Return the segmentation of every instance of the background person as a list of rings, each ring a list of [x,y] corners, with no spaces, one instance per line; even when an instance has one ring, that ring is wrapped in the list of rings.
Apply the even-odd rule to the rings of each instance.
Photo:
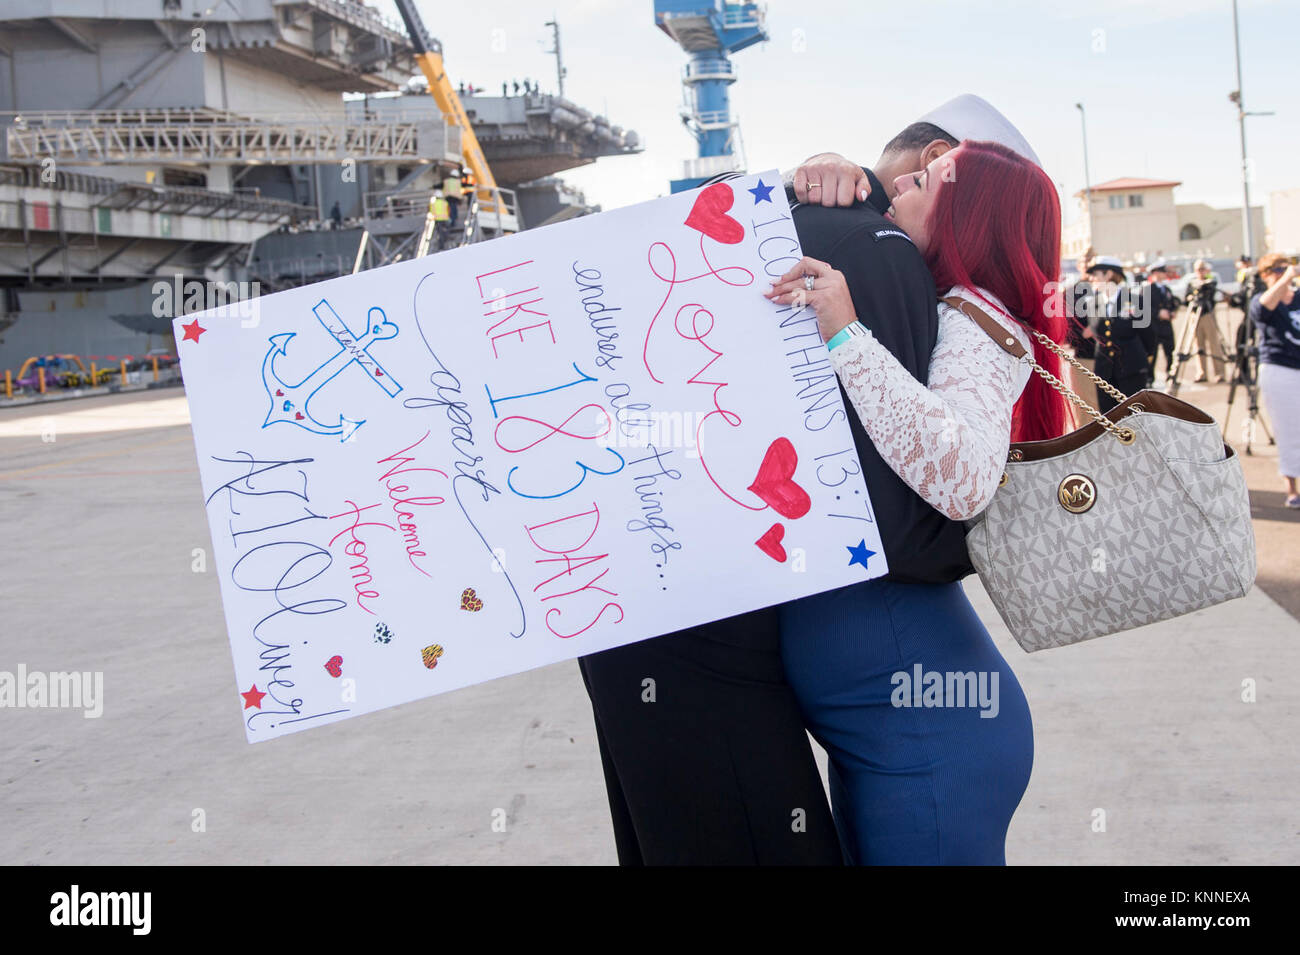
[[[442,194],[448,204],[449,209],[448,228],[453,229],[457,222],[462,192],[462,184],[459,169],[450,171],[442,183]]]
[[[1089,371],[1095,371],[1095,359],[1096,341],[1090,322],[1096,299],[1095,291],[1087,271],[1093,257],[1089,254],[1078,260],[1079,278],[1065,290],[1066,313],[1068,318],[1067,331],[1067,343],[1075,359]],[[1095,382],[1070,364],[1067,374],[1070,386],[1083,400],[1095,408],[1098,403],[1098,390]],[[1071,411],[1076,426],[1081,426],[1090,420],[1083,411],[1072,406]]]
[[[1300,300],[1297,296],[1295,282],[1300,272],[1281,255],[1274,253],[1260,259],[1260,275],[1269,288],[1250,302],[1251,316],[1259,330],[1259,386],[1278,446],[1279,470],[1286,484],[1285,506],[1300,509],[1300,490],[1296,487],[1300,474]]]
[[[1216,319],[1216,305],[1218,294],[1218,280],[1205,259],[1197,259],[1193,267],[1193,274],[1187,287],[1187,298],[1188,320],[1197,322],[1195,330],[1197,382],[1221,383],[1225,378],[1224,344]],[[1207,372],[1212,364],[1214,373],[1213,379],[1209,379]]]
[[[1151,356],[1151,374],[1154,381],[1158,356],[1162,351],[1165,359],[1164,374],[1167,377],[1174,361],[1175,339],[1173,327],[1173,319],[1177,309],[1175,298],[1167,283],[1171,278],[1167,264],[1162,258],[1151,265],[1148,276],[1151,292],[1155,349]]]
[[[435,191],[430,201],[430,212],[434,220],[435,226],[436,247],[439,251],[447,239],[450,217],[450,204],[440,191]]]
[[[1089,272],[1095,291],[1090,328],[1096,340],[1095,374],[1128,397],[1146,387],[1150,370],[1150,356],[1154,353],[1155,331],[1150,317],[1139,313],[1126,290],[1126,281],[1122,262],[1114,256],[1098,256],[1091,265]],[[1104,414],[1118,404],[1118,400],[1099,388],[1096,408]]]

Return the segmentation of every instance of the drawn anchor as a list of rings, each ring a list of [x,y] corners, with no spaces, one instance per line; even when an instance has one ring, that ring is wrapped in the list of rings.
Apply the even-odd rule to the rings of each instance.
[[[289,423],[321,435],[340,435],[340,442],[346,442],[365,421],[350,419],[339,412],[337,423],[319,421],[310,410],[310,403],[320,389],[355,361],[367,376],[393,398],[403,389],[369,353],[370,345],[393,338],[398,334],[398,326],[387,319],[382,309],[375,307],[369,308],[365,333],[358,338],[325,299],[312,308],[318,320],[339,344],[340,349],[295,385],[287,382],[276,371],[276,357],[286,355],[289,342],[298,334],[291,332],[269,336],[271,347],[264,358],[261,377],[271,406],[263,428],[276,423]]]

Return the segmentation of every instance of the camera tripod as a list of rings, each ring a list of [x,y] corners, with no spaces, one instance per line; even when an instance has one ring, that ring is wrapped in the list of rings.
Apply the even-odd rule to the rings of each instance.
[[[1207,380],[1211,359],[1220,363],[1226,368],[1233,360],[1233,356],[1224,353],[1212,354],[1198,345],[1197,333],[1202,320],[1207,314],[1215,329],[1219,331],[1214,311],[1214,303],[1198,296],[1189,299],[1186,321],[1175,346],[1172,366],[1168,369],[1166,379],[1166,392],[1172,396],[1177,396],[1188,361],[1193,356],[1198,357]],[[1223,341],[1221,332],[1218,337]]]
[[[1255,326],[1247,306],[1243,311],[1243,320],[1238,329],[1232,376],[1230,381],[1223,425],[1223,435],[1226,440],[1234,401],[1238,387],[1244,387],[1247,397],[1247,417],[1243,425],[1244,452],[1248,455],[1252,454],[1252,444],[1257,424],[1262,429],[1270,445],[1277,443],[1261,413],[1259,405],[1258,362],[1259,351],[1255,331]]]
[[[1220,342],[1224,340],[1214,315],[1213,303],[1197,298],[1189,304],[1187,319],[1176,345],[1173,363],[1168,372],[1165,391],[1172,396],[1177,396],[1188,361],[1192,356],[1197,356],[1208,379],[1209,361],[1216,359],[1224,364],[1229,387],[1222,431],[1226,439],[1234,403],[1238,388],[1244,388],[1247,396],[1247,419],[1243,425],[1244,452],[1251,455],[1256,425],[1262,428],[1270,445],[1276,442],[1261,413],[1258,398],[1258,349],[1255,339],[1255,327],[1248,310],[1244,310],[1235,350],[1231,353],[1213,354],[1197,345],[1197,332],[1202,318],[1208,316],[1220,333]]]

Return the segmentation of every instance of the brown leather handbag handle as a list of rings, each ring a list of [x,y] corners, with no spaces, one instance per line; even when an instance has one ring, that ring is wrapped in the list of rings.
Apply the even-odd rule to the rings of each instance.
[[[977,306],[965,299],[957,296],[942,298],[943,302],[966,315],[973,320],[996,342],[1006,351],[1018,359],[1022,359],[1027,353],[1025,349],[1014,336],[1010,335],[1002,325]]]

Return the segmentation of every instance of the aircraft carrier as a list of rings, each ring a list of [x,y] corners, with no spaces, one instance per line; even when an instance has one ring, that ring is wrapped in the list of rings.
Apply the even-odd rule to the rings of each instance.
[[[114,369],[174,350],[169,319],[204,303],[170,293],[196,287],[269,292],[374,267],[465,241],[476,241],[597,210],[555,175],[593,161],[640,151],[638,136],[558,94],[538,90],[499,96],[459,87],[460,110],[441,110],[421,72],[420,55],[432,41],[419,22],[398,24],[358,0],[26,0],[0,9],[0,368],[18,372],[43,356],[68,355]],[[446,176],[469,166],[475,139],[495,181],[482,203],[469,202],[454,234],[439,233],[430,245],[431,202]]]

